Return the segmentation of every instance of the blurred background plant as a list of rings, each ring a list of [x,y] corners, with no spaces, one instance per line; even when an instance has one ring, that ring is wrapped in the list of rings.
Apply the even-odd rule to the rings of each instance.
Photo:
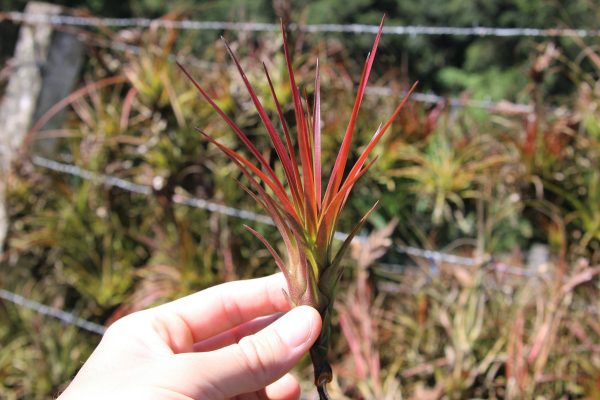
[[[341,226],[344,231],[378,199],[380,203],[353,249],[340,290],[333,351],[337,378],[332,388],[336,398],[392,399],[525,398],[600,398],[600,282],[600,56],[595,38],[493,38],[418,35],[409,37],[383,36],[382,62],[377,65],[372,86],[387,89],[382,97],[374,90],[364,99],[355,141],[356,155],[412,79],[421,79],[420,91],[434,90],[456,96],[431,103],[412,101],[391,127],[372,172],[358,182]],[[261,212],[235,182],[242,177],[224,156],[195,133],[198,126],[231,148],[244,153],[220,118],[196,97],[174,65],[175,57],[193,71],[218,104],[244,129],[259,149],[269,142],[217,35],[224,33],[262,98],[271,98],[260,64],[266,62],[286,118],[293,114],[279,35],[270,33],[183,31],[155,27],[76,31],[87,45],[88,58],[77,90],[61,104],[68,112],[64,128],[46,131],[42,123],[34,126],[30,139],[37,149],[52,137],[54,160],[146,187],[144,194],[40,167],[23,156],[8,179],[9,236],[0,263],[0,287],[104,325],[124,315],[227,280],[265,275],[277,270],[268,253],[242,226],[246,222],[274,243],[277,237],[273,227],[189,206],[183,200],[196,198],[252,212]],[[389,24],[479,25],[593,28],[599,8],[583,0],[568,3],[504,1],[471,6],[461,1],[406,6],[377,1],[311,2],[206,2],[200,6],[159,2],[142,0],[121,2],[99,1],[86,4],[95,14],[119,16],[163,16],[164,21],[188,18],[273,21],[276,16],[299,22],[376,22],[386,10]],[[4,301],[0,303],[0,397],[8,399],[49,398],[62,389],[100,337]],[[355,77],[371,36],[291,33],[299,77],[311,98],[316,57],[321,64],[324,163],[330,165],[352,106]],[[489,108],[470,107],[474,100],[498,100]],[[296,371],[309,382],[310,369],[305,361]],[[12,53],[11,41],[0,43],[3,58]],[[16,27],[4,21],[0,32],[16,33]],[[2,10],[17,10],[23,3],[10,1]],[[276,117],[276,106],[265,99],[266,110]]]

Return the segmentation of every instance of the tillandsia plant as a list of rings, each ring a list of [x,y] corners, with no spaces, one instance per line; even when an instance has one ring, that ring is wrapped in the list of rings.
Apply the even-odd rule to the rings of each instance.
[[[332,379],[332,370],[327,358],[330,336],[330,321],[336,287],[342,273],[341,259],[355,235],[375,208],[377,203],[365,214],[339,247],[334,245],[335,228],[342,210],[355,183],[371,166],[376,158],[367,163],[368,156],[400,111],[416,84],[410,90],[385,124],[380,125],[350,171],[344,176],[350,151],[354,129],[383,28],[383,18],[375,41],[365,63],[349,122],[326,187],[322,181],[321,148],[321,126],[319,65],[317,60],[313,103],[311,108],[307,97],[302,97],[296,84],[285,29],[282,23],[283,44],[295,115],[296,137],[295,145],[284,117],[283,110],[266,67],[263,62],[265,76],[269,85],[283,134],[279,133],[229,46],[225,44],[234,62],[265,127],[282,167],[285,180],[281,179],[249,138],[215,102],[192,76],[180,65],[183,71],[206,100],[233,130],[255,158],[254,162],[220,143],[201,131],[204,136],[226,154],[240,169],[250,183],[250,188],[242,186],[269,214],[281,234],[287,253],[285,258],[281,257],[269,242],[260,234],[251,228],[247,227],[266,247],[285,276],[288,288],[286,296],[291,306],[308,305],[318,310],[323,320],[323,327],[319,337],[310,350],[315,376],[315,382],[321,399],[329,399],[325,387]]]

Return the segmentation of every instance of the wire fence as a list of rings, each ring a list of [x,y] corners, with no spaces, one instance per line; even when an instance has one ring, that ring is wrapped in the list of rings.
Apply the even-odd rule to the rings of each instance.
[[[432,93],[412,92],[410,99],[412,101],[428,104],[439,104],[443,102],[451,108],[475,108],[482,109],[493,112],[504,112],[512,114],[531,114],[534,110],[532,105],[520,103],[515,103],[506,100],[498,102],[487,99],[485,100],[478,100],[453,97],[447,97]],[[367,94],[383,97],[394,96],[394,95],[402,97],[406,94],[406,91],[400,91],[399,93],[388,87],[368,86],[366,90]]]
[[[92,182],[110,187],[116,187],[130,192],[150,196],[154,191],[153,186],[134,183],[117,177],[97,173],[83,169],[76,165],[63,163],[35,155],[31,159],[33,164],[49,170],[78,177]],[[272,220],[269,216],[216,203],[208,200],[185,196],[181,194],[175,194],[172,199],[174,203],[198,208],[228,216],[269,225],[274,225]],[[408,246],[398,246],[396,250],[410,255],[434,260],[438,262],[455,263],[467,266],[474,266],[482,262],[474,259]],[[334,239],[342,241],[349,237],[346,233],[337,231],[334,235]],[[357,234],[353,239],[358,242],[364,242],[369,238]]]
[[[4,289],[0,289],[0,299],[10,302],[18,306],[29,309],[42,315],[51,317],[59,320],[68,325],[72,325],[89,332],[101,335],[105,333],[107,327],[78,317],[72,313],[56,308],[45,305],[20,295]]]
[[[464,98],[442,96],[434,93],[415,92],[411,94],[410,100],[415,102],[429,104],[435,104],[445,103],[451,108],[476,108],[483,109],[494,112],[508,112],[512,114],[528,114],[534,111],[532,105],[520,103],[516,103],[506,100],[499,102],[493,101],[489,99],[479,100]],[[198,68],[211,70],[227,66],[227,64],[214,62],[209,62],[203,61],[189,55],[181,56],[174,54],[170,54],[166,56],[170,62],[177,62]],[[388,97],[392,96],[403,97],[407,94],[407,90],[395,90],[388,87],[378,86],[367,86],[365,93],[369,95],[383,97]],[[125,53],[131,53],[137,55],[142,54],[143,48],[138,46],[110,41],[112,42],[102,44],[102,47]],[[95,45],[99,45],[96,41]]]
[[[63,15],[31,14],[18,12],[7,12],[0,15],[0,19],[31,24],[48,24],[58,26],[103,27],[123,28],[130,27],[147,28],[151,27],[184,30],[231,30],[251,32],[271,32],[280,30],[279,25],[271,23],[182,20],[139,18],[108,18],[81,16]],[[600,37],[600,30],[560,28],[539,28],[525,27],[521,28],[491,27],[482,27],[478,26],[468,27],[434,26],[411,25],[407,26],[384,26],[384,34],[416,36],[420,35],[443,36],[540,37],[548,38],[555,37]],[[288,29],[301,31],[309,33],[333,33],[372,34],[378,32],[378,25],[356,24],[291,24]]]
[[[490,100],[478,100],[453,97],[447,97],[432,93],[412,92],[410,100],[415,102],[429,104],[436,104],[445,103],[451,108],[475,108],[482,109],[494,112],[508,112],[512,114],[528,114],[533,112],[533,106],[521,103],[515,103],[505,100],[501,102],[497,102]],[[212,69],[225,66],[225,64],[204,62],[194,57],[186,56],[182,57],[174,54],[170,54],[166,57],[172,62],[179,62],[185,65],[191,65],[198,68],[207,69]],[[365,93],[373,96],[386,97],[394,96],[403,97],[407,94],[406,90],[397,91],[388,87],[376,86],[368,86]],[[130,52],[134,54],[140,54],[144,50],[137,46],[112,42],[107,46],[114,50],[122,52]]]
[[[192,29],[203,30],[266,31],[274,31],[279,29],[279,25],[260,23],[212,22],[202,21],[178,21],[158,19],[136,18],[113,18],[79,17],[63,15],[32,14],[17,12],[0,13],[0,20],[7,20],[18,23],[37,24],[50,24],[56,26],[94,27],[136,27],[145,28],[153,26],[186,30]],[[412,92],[411,101],[428,104],[439,104],[443,102],[453,109],[460,108],[476,108],[494,112],[504,112],[512,114],[529,114],[534,110],[530,104],[514,103],[508,100],[498,101],[493,101],[489,99],[480,100],[443,96],[433,93]],[[323,25],[303,25],[302,29],[308,32],[321,32],[325,33],[342,32],[348,27],[348,32],[365,33],[376,33],[378,27],[369,25],[346,25],[327,24]],[[116,41],[88,41],[87,43],[121,52],[139,55],[144,51],[141,47]],[[205,69],[212,69],[223,64],[199,60],[195,57],[170,54],[166,57],[172,62],[177,61],[181,63]],[[398,96],[402,97],[407,92],[403,91],[397,92],[387,87],[369,86],[366,90],[367,94],[381,97]],[[393,30],[385,33],[399,34],[395,28],[414,28],[412,27],[388,27]],[[430,31],[435,27],[422,27],[425,32]],[[300,27],[291,26],[291,29],[300,29]],[[480,28],[484,29],[501,29],[499,28]],[[594,36],[589,31],[587,36]],[[360,27],[364,28],[361,32]]]
[[[75,165],[62,163],[39,156],[32,156],[32,163],[43,168],[81,178],[92,182],[110,187],[116,187],[129,192],[141,194],[147,196],[153,194],[154,190],[153,186],[134,183],[117,177],[97,173],[83,169]],[[246,210],[242,210],[232,207],[227,206],[203,199],[190,197],[179,194],[175,194],[172,199],[174,203],[198,208],[228,216],[265,224],[273,225],[271,218],[265,215]]]
[[[423,258],[437,265],[444,263],[472,267],[484,265],[496,271],[535,278],[541,276],[537,272],[497,262],[490,257],[480,257],[474,258],[455,255],[437,251],[404,245],[398,245],[393,248],[399,252],[414,257]],[[119,188],[123,190],[148,196],[153,194],[155,189],[150,185],[145,185],[131,182],[127,180],[113,176],[93,172],[72,164],[63,163],[35,155],[31,159],[34,165],[53,171],[78,177],[92,182],[96,184]],[[221,204],[208,200],[175,193],[172,198],[174,203],[188,206],[232,217],[263,224],[274,225],[270,217],[266,215]],[[348,237],[347,233],[336,231],[334,235],[335,240],[343,241]],[[352,239],[360,244],[368,240],[368,236],[357,235]]]

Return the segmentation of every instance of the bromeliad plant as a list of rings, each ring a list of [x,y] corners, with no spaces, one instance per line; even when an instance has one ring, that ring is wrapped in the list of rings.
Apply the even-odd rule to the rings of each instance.
[[[332,371],[327,358],[330,336],[330,322],[336,286],[342,274],[341,259],[355,235],[375,208],[377,203],[364,215],[339,248],[334,247],[335,228],[342,210],[355,183],[371,166],[376,158],[367,163],[368,156],[399,113],[416,84],[411,89],[384,125],[379,126],[372,138],[348,173],[344,175],[350,151],[354,129],[383,28],[383,18],[372,49],[366,59],[349,123],[327,185],[322,183],[320,89],[319,66],[317,61],[313,104],[311,108],[307,97],[302,97],[296,83],[284,27],[282,23],[283,43],[294,107],[297,138],[295,145],[286,122],[272,82],[265,64],[264,69],[284,135],[280,135],[231,49],[225,44],[234,62],[267,131],[282,167],[285,179],[280,179],[259,150],[248,137],[180,64],[182,70],[206,100],[232,129],[254,157],[258,165],[200,131],[206,138],[226,154],[240,169],[250,183],[250,188],[242,186],[269,214],[282,236],[287,252],[283,259],[268,241],[252,228],[247,227],[268,249],[287,280],[288,289],[286,296],[291,306],[308,305],[318,310],[323,320],[323,328],[317,341],[310,350],[315,373],[315,382],[321,399],[329,399],[324,385],[332,380]]]

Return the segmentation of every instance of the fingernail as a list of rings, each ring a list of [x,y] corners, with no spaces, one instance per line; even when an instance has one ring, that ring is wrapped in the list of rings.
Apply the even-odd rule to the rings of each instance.
[[[276,331],[284,343],[293,348],[299,347],[307,342],[312,334],[313,326],[313,315],[314,311],[305,306],[301,306],[290,311],[276,322]]]

